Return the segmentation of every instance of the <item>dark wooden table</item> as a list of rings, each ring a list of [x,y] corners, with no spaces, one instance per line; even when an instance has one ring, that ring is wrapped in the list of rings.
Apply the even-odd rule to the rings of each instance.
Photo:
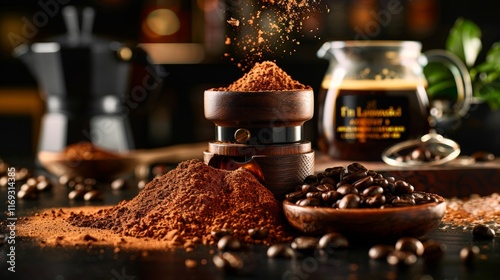
[[[126,251],[114,252],[114,247],[96,248],[39,247],[36,241],[18,237],[16,241],[16,253],[15,273],[8,271],[7,256],[9,249],[8,243],[0,246],[0,279],[54,279],[58,280],[79,279],[200,279],[279,279],[294,280],[319,279],[497,279],[500,272],[500,240],[498,236],[491,240],[474,240],[470,231],[459,228],[448,228],[440,227],[427,237],[446,244],[447,249],[442,260],[429,264],[420,259],[412,266],[392,266],[383,261],[371,260],[368,256],[369,245],[352,243],[350,248],[336,251],[326,257],[315,254],[295,259],[267,259],[265,246],[252,246],[249,251],[240,253],[246,261],[244,271],[237,273],[231,273],[217,269],[212,262],[215,247],[198,246],[191,253],[181,249],[173,251]],[[27,215],[33,211],[40,210],[51,207],[60,207],[83,206],[85,202],[71,203],[67,198],[68,191],[65,187],[56,185],[51,192],[44,193],[35,201],[18,201],[16,210],[19,216]],[[120,200],[133,198],[139,192],[135,187],[118,192],[113,192],[107,187],[105,195],[105,200],[94,205],[116,205]],[[459,256],[461,248],[472,245],[480,247],[481,253],[472,266],[463,264]],[[6,189],[0,187],[1,207],[6,209]],[[185,263],[187,259],[195,260],[198,266],[191,268],[187,267]],[[4,232],[6,217],[3,208],[0,217]]]

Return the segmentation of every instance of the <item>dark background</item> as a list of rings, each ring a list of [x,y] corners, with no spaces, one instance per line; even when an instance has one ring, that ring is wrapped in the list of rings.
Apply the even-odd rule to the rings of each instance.
[[[237,53],[233,45],[225,46],[223,40],[217,40],[232,31],[225,22],[236,10],[253,1],[229,0],[191,0],[146,1],[116,0],[65,1],[48,0],[33,1],[5,0],[0,2],[0,101],[3,94],[20,89],[37,89],[37,83],[24,64],[12,57],[12,49],[16,46],[8,37],[9,32],[20,32],[24,18],[30,20],[41,8],[40,4],[55,3],[59,9],[66,5],[93,6],[97,14],[93,30],[95,34],[132,44],[143,43],[195,43],[203,45],[206,49],[205,58],[200,64],[163,64],[169,74],[160,89],[150,93],[149,99],[132,113],[131,120],[136,148],[150,148],[179,143],[205,141],[213,139],[213,124],[203,118],[203,90],[211,87],[227,85],[244,74],[235,64],[224,56],[224,52]],[[500,41],[500,18],[495,1],[479,0],[471,1],[431,0],[397,0],[404,9],[401,13],[392,17],[387,24],[379,25],[380,31],[370,34],[369,39],[378,40],[416,40],[422,42],[423,49],[444,48],[449,29],[459,16],[475,21],[483,32],[483,50],[479,58],[484,58],[486,50],[493,42]],[[357,39],[356,26],[363,28],[367,21],[377,20],[376,15],[395,0],[329,0],[321,2],[330,8],[330,13],[323,12],[311,14],[311,31],[305,28],[303,33],[296,35],[302,44],[292,47],[296,50],[292,55],[270,54],[263,58],[274,60],[295,79],[312,86],[317,92],[328,63],[316,57],[316,51],[325,41]],[[37,120],[20,113],[5,113],[0,111],[0,157],[31,156],[36,152],[36,132]],[[174,10],[181,20],[181,28],[177,35],[149,38],[141,27],[147,13],[156,7],[164,7]],[[29,43],[47,39],[67,31],[59,10],[43,27],[37,29],[34,37],[29,39]],[[313,120],[306,124],[306,134],[314,137],[315,124]],[[217,7],[207,12],[202,9],[210,3]],[[213,17],[209,24],[208,17]],[[236,55],[236,62],[241,58]],[[283,48],[291,47],[285,44]]]

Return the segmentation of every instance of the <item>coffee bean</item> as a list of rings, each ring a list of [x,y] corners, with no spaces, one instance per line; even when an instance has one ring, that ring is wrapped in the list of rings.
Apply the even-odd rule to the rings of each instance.
[[[71,200],[78,200],[82,199],[86,192],[85,190],[73,190],[68,193],[68,198]]]
[[[326,192],[332,190],[336,189],[335,188],[333,185],[325,183],[326,184],[320,184],[315,188],[320,192]]]
[[[415,148],[410,154],[410,159],[414,161],[429,161],[432,159],[432,155],[430,151],[426,149],[420,148]]]
[[[300,206],[321,206],[321,204],[322,204],[320,199],[314,198],[309,197],[309,198],[302,199],[297,201],[296,204]]]
[[[60,184],[64,186],[67,186],[68,183],[71,179],[72,178],[68,175],[63,175],[58,178],[59,185]]]
[[[384,190],[381,186],[377,185],[373,185],[367,188],[362,191],[362,195],[363,197],[367,197],[374,196],[378,194],[383,194]]]
[[[349,173],[342,177],[341,181],[343,182],[352,183],[360,179],[367,177],[368,175],[366,171],[359,171],[355,173]]]
[[[374,185],[378,185],[382,187],[383,188],[388,188],[389,186],[389,181],[387,179],[383,178],[375,178],[373,183]]]
[[[9,177],[5,175],[3,176],[1,176],[0,179],[0,187],[7,187],[7,186],[9,182]]]
[[[495,155],[491,153],[483,151],[477,151],[479,152],[474,152],[471,156],[475,161],[480,162],[492,161],[495,160]]]
[[[318,191],[316,192],[310,192],[306,193],[306,198],[314,198],[319,200],[322,199],[322,195],[323,193]]]
[[[316,182],[313,182],[313,184],[315,184],[319,183],[322,179],[327,178],[326,174],[322,172],[318,173],[316,175]]]
[[[30,186],[36,186],[36,185],[38,182],[36,178],[32,177],[27,179],[25,184],[29,185]]]
[[[236,272],[242,270],[244,267],[244,263],[241,257],[240,257],[236,254],[232,252],[225,252],[223,253],[214,255],[213,260],[214,265],[219,269],[230,272]]]
[[[82,182],[83,184],[91,186],[95,186],[97,183],[96,179],[92,178],[84,178]]]
[[[146,187],[147,181],[148,180],[139,180],[137,184],[138,189],[140,190],[144,189],[145,185]]]
[[[475,246],[466,246],[461,249],[459,254],[460,258],[465,265],[472,265],[477,257],[479,255],[480,251],[479,247]]]
[[[97,190],[93,190],[86,192],[83,197],[84,200],[87,201],[94,201],[103,200],[103,194],[101,191]]]
[[[305,183],[308,184],[312,183],[317,182],[317,176],[315,175],[309,175],[307,176],[303,179],[304,184]]]
[[[254,229],[249,229],[248,232],[249,236],[253,239],[258,240],[266,238],[269,232],[269,229],[265,228],[258,228]]]
[[[315,251],[318,246],[318,239],[314,237],[308,236],[299,236],[294,239],[291,244],[291,248],[297,251],[298,252],[306,254],[311,254]]]
[[[22,184],[19,190],[21,191],[28,192],[36,192],[37,190],[36,185],[34,185],[25,183],[23,184]]]
[[[335,249],[348,247],[349,243],[346,237],[339,233],[331,232],[333,233],[328,233],[324,235],[319,239],[318,244],[318,248],[324,250],[331,248],[335,248]]]
[[[337,192],[342,195],[344,196],[348,194],[357,194],[360,192],[355,187],[350,184],[343,184],[337,188]]]
[[[325,175],[328,177],[333,179],[338,182],[340,179],[341,174],[344,170],[345,169],[341,166],[336,166],[338,167],[326,168],[325,171]]]
[[[392,199],[391,204],[396,207],[401,207],[414,206],[415,204],[415,200],[413,199],[414,198],[401,196],[397,196]]]
[[[398,239],[395,245],[395,250],[406,251],[411,252],[417,256],[421,256],[424,252],[424,247],[421,241],[416,238],[410,237],[404,237],[399,239]]]
[[[30,171],[26,168],[23,167],[16,169],[15,175],[14,177],[17,182],[25,181],[29,178],[30,174]]]
[[[477,239],[491,239],[495,237],[495,231],[487,225],[480,224],[475,226],[474,225],[472,232],[473,237]]]
[[[152,169],[152,175],[155,177],[160,176],[168,172],[169,170],[168,166],[161,164],[156,164]]]
[[[121,190],[126,188],[127,187],[127,183],[126,183],[125,179],[121,178],[117,178],[111,182],[111,189],[116,190]]]
[[[46,191],[52,189],[53,186],[52,185],[48,180],[40,180],[36,185],[37,190],[40,191]]]
[[[303,184],[302,186],[301,184],[300,190],[301,192],[306,193],[310,191],[317,191],[315,187],[311,184]]]
[[[394,195],[409,194],[413,192],[414,191],[414,187],[412,185],[405,181],[401,180],[398,180],[394,182],[394,184],[392,192]]]
[[[422,257],[423,257],[425,262],[428,263],[434,263],[440,260],[443,256],[446,250],[446,246],[442,243],[433,240],[429,240],[423,243],[424,249],[424,251]]]
[[[386,200],[386,196],[382,194],[375,194],[377,195],[367,197],[365,198],[364,203],[367,207],[373,208],[377,208],[381,207],[385,204]]]
[[[337,182],[334,178],[328,177],[324,177],[326,178],[321,179],[320,184],[329,184],[333,186],[334,186],[338,183]]]
[[[75,183],[77,184],[73,187],[75,191],[76,190],[81,190],[87,192],[93,190],[94,188],[93,186],[82,184],[84,183]]]
[[[242,245],[240,241],[235,237],[231,235],[226,235],[222,237],[221,237],[217,243],[217,248],[221,251],[235,251],[240,250],[242,249]]]
[[[323,192],[321,197],[323,201],[323,202],[327,204],[328,205],[332,205],[339,199],[341,195],[336,191],[334,190],[329,191],[324,193]]]
[[[365,177],[360,179],[356,181],[352,184],[358,191],[362,191],[367,188],[373,185],[374,181],[373,177],[369,176],[367,176]]]
[[[361,164],[357,162],[356,162],[349,164],[347,167],[347,171],[350,173],[356,173],[360,171],[365,172],[363,171],[367,171],[367,168]]]
[[[395,251],[395,250],[394,246],[389,245],[379,244],[380,245],[375,245],[370,248],[368,254],[370,258],[376,260],[383,259],[387,259],[387,256],[391,253]]]
[[[20,190],[17,192],[17,196],[19,199],[26,200],[34,200],[38,198],[38,193],[35,187],[35,190]]]
[[[292,193],[286,194],[285,198],[290,201],[292,202],[296,202],[297,200],[302,199],[306,197],[306,193],[301,190],[299,190]]]
[[[270,258],[294,258],[296,255],[295,251],[287,244],[279,243],[278,244],[274,244],[268,248],[267,252],[267,256]]]
[[[218,241],[223,237],[229,235],[231,235],[235,232],[231,229],[218,229],[220,230],[215,230],[211,231],[211,236],[217,241]]]
[[[416,255],[414,253],[406,251],[395,250],[395,251],[389,253],[386,258],[387,262],[391,265],[408,266],[410,266],[416,263],[418,259]]]
[[[358,208],[360,204],[360,199],[359,195],[355,194],[346,194],[339,202],[338,207],[339,209]]]

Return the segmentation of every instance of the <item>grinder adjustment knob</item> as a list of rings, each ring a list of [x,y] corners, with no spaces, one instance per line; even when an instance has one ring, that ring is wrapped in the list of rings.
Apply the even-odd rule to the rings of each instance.
[[[251,135],[250,131],[248,129],[240,128],[236,130],[234,134],[234,138],[236,141],[236,142],[241,144],[245,143],[250,139]]]

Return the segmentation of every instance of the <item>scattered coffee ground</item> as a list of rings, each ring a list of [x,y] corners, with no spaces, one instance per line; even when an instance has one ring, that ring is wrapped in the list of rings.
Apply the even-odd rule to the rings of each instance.
[[[248,171],[241,168],[234,171],[226,171],[210,167],[196,159],[180,163],[177,168],[170,171],[164,175],[154,179],[133,199],[129,201],[123,201],[116,206],[93,213],[85,213],[71,212],[67,220],[73,226],[95,228],[103,230],[109,230],[115,233],[138,238],[148,238],[161,241],[170,241],[171,245],[176,246],[199,243],[206,244],[214,244],[215,240],[211,232],[223,229],[230,229],[235,237],[245,242],[269,244],[286,241],[290,238],[283,228],[283,219],[280,205],[271,192],[266,188]],[[269,230],[268,236],[260,241],[252,239],[248,234],[248,230],[253,228],[265,228]]]
[[[241,78],[225,88],[219,88],[214,90],[223,91],[249,92],[262,91],[276,91],[299,90],[310,90],[311,86],[306,86],[295,80],[273,62],[269,61],[267,61],[260,63],[256,63],[252,69]]]
[[[228,17],[227,23],[232,27],[226,35],[225,45],[232,46],[231,54],[226,52],[224,55],[234,61],[238,59],[237,65],[244,70],[260,60],[267,54],[282,53],[289,53],[290,55],[296,52],[295,46],[300,45],[300,39],[305,33],[309,36],[319,29],[319,23],[314,19],[314,15],[324,12],[329,12],[329,9],[318,0],[274,0],[252,1],[245,0],[243,1],[228,1],[226,9],[226,13]],[[311,36],[320,39],[315,34]]]
[[[471,195],[470,197],[461,199],[454,197],[446,200],[447,206],[446,214],[442,220],[443,224],[440,228],[457,227],[462,227],[467,230],[471,230],[474,226],[484,224],[490,227],[498,233],[500,233],[500,194],[494,193],[487,196]]]

